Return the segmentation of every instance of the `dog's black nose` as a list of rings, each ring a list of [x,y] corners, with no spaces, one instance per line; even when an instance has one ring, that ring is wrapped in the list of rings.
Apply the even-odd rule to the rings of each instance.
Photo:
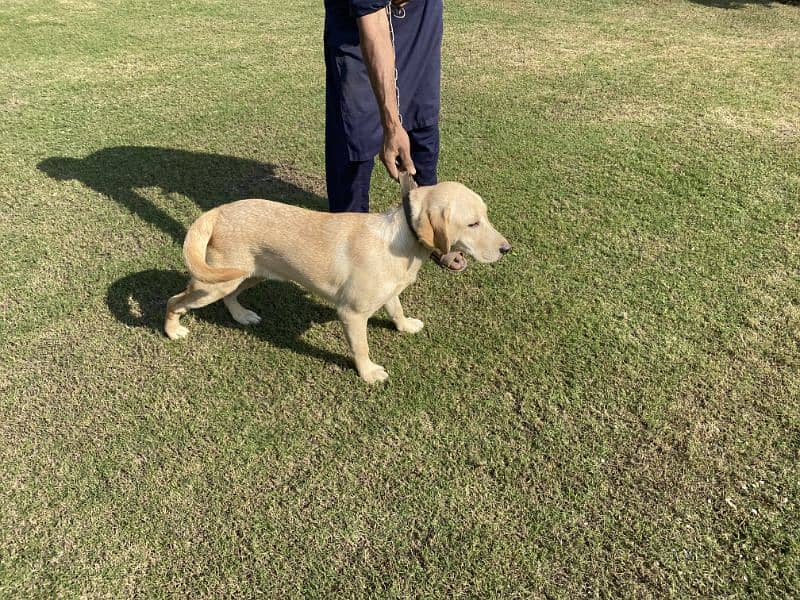
[[[499,251],[500,249],[501,254],[505,254],[511,251],[512,247],[508,242],[506,242],[500,247]]]

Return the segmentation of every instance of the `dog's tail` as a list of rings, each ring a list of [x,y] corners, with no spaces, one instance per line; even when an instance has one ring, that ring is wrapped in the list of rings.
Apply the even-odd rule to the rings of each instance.
[[[207,246],[212,234],[215,222],[218,216],[218,209],[212,209],[199,217],[192,225],[186,235],[183,248],[184,257],[189,270],[193,277],[203,282],[210,283],[218,283],[233,280],[246,276],[247,272],[233,268],[221,268],[208,266],[205,258]]]

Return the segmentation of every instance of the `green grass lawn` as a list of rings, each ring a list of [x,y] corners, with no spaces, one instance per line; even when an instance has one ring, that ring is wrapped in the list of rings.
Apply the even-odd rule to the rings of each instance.
[[[266,283],[244,294],[243,303],[265,317],[254,329],[236,325],[220,303],[187,316],[191,337],[172,343],[161,332],[165,301],[187,283],[180,247],[185,229],[203,210],[238,197],[266,197],[324,210],[322,2],[6,0],[0,11],[0,597],[458,597],[529,598],[626,597],[797,597],[800,584],[800,8],[766,1],[446,0],[440,177],[464,182],[486,198],[493,221],[514,245],[514,252],[495,265],[476,264],[458,276],[427,264],[403,298],[407,314],[427,322],[416,337],[397,333],[380,313],[369,330],[373,360],[386,366],[391,380],[373,388],[357,379],[334,311],[291,284]],[[398,203],[396,185],[378,168],[372,191],[375,211]]]

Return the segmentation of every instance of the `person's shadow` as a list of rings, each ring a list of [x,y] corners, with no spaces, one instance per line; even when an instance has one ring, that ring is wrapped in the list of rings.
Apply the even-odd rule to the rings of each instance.
[[[118,146],[99,150],[83,158],[59,157],[46,158],[37,165],[38,169],[56,180],[76,180],[115,201],[147,222],[168,234],[178,243],[182,243],[188,224],[183,224],[137,192],[137,188],[158,187],[166,194],[175,193],[182,194],[193,201],[204,211],[224,203],[243,198],[266,198],[319,210],[327,210],[327,200],[316,192],[322,192],[323,186],[320,181],[314,181],[310,191],[286,180],[290,170],[254,160],[222,155],[159,147]]]

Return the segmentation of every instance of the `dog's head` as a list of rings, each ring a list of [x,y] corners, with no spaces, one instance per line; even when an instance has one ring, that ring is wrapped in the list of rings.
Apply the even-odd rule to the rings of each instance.
[[[462,184],[454,182],[444,182],[431,186],[418,186],[410,175],[403,173],[400,177],[403,196],[408,195],[411,208],[412,222],[421,242],[431,249],[436,249],[444,255],[454,250],[463,251],[475,258],[478,262],[489,263],[499,260],[503,255],[511,250],[511,245],[493,226],[489,220],[486,206],[480,196]]]

